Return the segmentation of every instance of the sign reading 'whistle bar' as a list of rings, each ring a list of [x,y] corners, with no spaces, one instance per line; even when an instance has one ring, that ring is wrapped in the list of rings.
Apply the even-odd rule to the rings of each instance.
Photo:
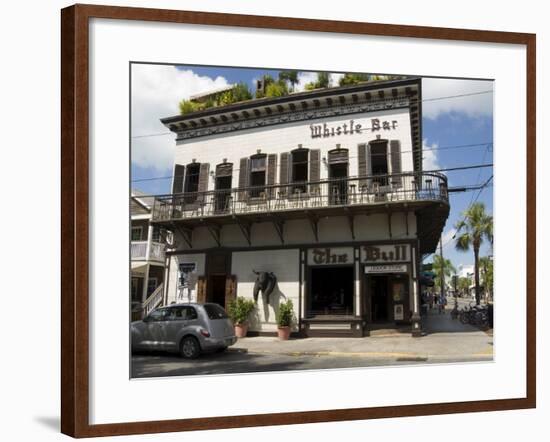
[[[314,124],[310,125],[311,134],[311,138],[324,138],[343,135],[349,135],[358,134],[364,131],[368,131],[375,132],[380,131],[393,130],[397,128],[397,120],[387,121],[382,121],[377,118],[371,119],[371,127],[365,127],[361,124],[357,123],[353,120],[339,125],[329,125],[326,123],[316,125]]]

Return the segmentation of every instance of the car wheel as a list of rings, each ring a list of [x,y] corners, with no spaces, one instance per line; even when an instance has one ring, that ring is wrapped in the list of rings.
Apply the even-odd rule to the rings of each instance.
[[[191,336],[186,336],[182,341],[180,347],[180,352],[181,356],[187,359],[194,359],[198,357],[200,353],[200,346],[198,341],[195,337]]]

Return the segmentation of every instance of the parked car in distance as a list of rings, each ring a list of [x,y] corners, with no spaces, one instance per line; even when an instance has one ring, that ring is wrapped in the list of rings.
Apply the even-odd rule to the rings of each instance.
[[[174,304],[156,309],[142,320],[131,322],[131,335],[132,351],[157,350],[177,352],[184,358],[197,358],[202,352],[217,351],[223,351],[236,342],[233,325],[225,311],[220,305],[212,303],[201,304],[193,303]]]

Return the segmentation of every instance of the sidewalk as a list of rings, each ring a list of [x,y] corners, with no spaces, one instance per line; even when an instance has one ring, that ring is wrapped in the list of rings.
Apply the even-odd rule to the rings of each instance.
[[[291,356],[346,356],[415,359],[455,359],[459,358],[481,360],[492,360],[493,348],[493,337],[474,327],[462,324],[457,320],[451,320],[449,308],[445,314],[438,314],[436,310],[431,311],[424,319],[423,327],[426,334],[419,338],[414,338],[409,334],[384,334],[361,338],[307,338],[282,341],[275,337],[260,337],[242,338],[231,348],[240,351],[247,351],[248,353],[275,354]]]

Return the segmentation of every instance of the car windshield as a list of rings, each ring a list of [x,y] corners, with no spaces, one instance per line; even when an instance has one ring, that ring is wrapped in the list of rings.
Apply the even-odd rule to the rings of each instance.
[[[206,304],[205,303],[204,308],[209,318],[213,320],[216,319],[224,319],[228,317],[224,309],[220,306],[216,304]]]

